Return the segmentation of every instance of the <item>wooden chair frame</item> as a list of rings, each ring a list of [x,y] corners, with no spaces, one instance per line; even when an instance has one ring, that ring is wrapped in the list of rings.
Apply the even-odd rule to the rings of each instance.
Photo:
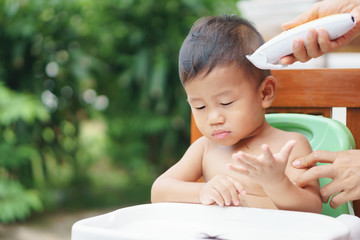
[[[346,107],[346,124],[354,137],[358,149],[360,146],[360,69],[308,69],[306,70],[271,70],[272,75],[277,78],[276,98],[271,108],[267,109],[267,113],[302,113],[318,115],[322,115],[331,119],[333,107]],[[191,119],[191,143],[202,135],[197,128],[193,118]],[[355,201],[354,204],[355,215],[360,216],[360,201]]]

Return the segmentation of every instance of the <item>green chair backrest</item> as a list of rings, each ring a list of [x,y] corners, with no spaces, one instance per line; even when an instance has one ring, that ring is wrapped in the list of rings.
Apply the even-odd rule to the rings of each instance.
[[[336,120],[318,116],[303,114],[281,113],[276,113],[272,114],[266,114],[266,119],[269,124],[276,128],[286,131],[297,132],[303,134],[308,140],[313,150],[340,151],[352,149],[355,149],[355,141],[349,129],[342,123]],[[343,204],[335,209],[331,208],[330,204],[327,203],[323,205],[322,215],[323,214],[330,216],[336,217],[342,214],[348,214],[352,213],[351,204]],[[319,181],[321,187],[329,183],[332,179],[322,178]]]

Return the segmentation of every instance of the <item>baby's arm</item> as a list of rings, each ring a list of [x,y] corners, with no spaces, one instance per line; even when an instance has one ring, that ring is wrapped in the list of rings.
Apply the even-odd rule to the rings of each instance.
[[[181,159],[177,163],[156,179],[152,186],[151,195],[151,202],[177,202],[200,203],[199,198],[199,192],[204,183],[198,181],[202,175],[202,160],[206,139],[203,137],[192,144]]]
[[[319,187],[317,182],[315,181],[305,188],[301,188],[293,184],[292,181],[302,172],[297,172],[291,165],[292,160],[311,152],[311,147],[305,138],[301,136],[302,137],[297,137],[297,143],[295,148],[295,141],[290,141],[284,145],[280,152],[276,154],[272,154],[268,146],[263,144],[262,148],[263,154],[260,156],[255,156],[241,152],[234,154],[234,159],[238,161],[239,165],[228,164],[229,168],[243,174],[247,175],[259,183],[263,188],[265,192],[279,209],[303,211],[320,213],[322,207],[319,192]]]
[[[154,183],[152,187],[151,200],[153,202],[177,202],[200,203],[208,205],[216,203],[221,206],[234,204],[235,205],[239,205],[240,201],[238,193],[244,195],[245,191],[239,181],[231,176],[221,175],[216,176],[206,183],[198,181],[202,174],[202,164],[203,154],[206,143],[207,140],[203,137],[191,145],[181,160],[158,178]]]

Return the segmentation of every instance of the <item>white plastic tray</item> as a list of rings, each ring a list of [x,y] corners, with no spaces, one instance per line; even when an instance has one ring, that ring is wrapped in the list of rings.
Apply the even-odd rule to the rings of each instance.
[[[180,239],[184,240],[193,239],[245,239],[249,240],[254,239],[314,239],[318,240],[327,239],[339,239],[343,240],[350,239],[350,230],[348,226],[338,219],[319,214],[289,211],[236,207],[229,207],[207,206],[196,204],[168,203],[160,203],[158,204],[147,204],[124,208],[110,213],[78,221],[73,225],[72,232],[72,240],[105,240],[138,239],[154,239],[158,240],[163,239]],[[205,238],[216,236],[218,238]]]

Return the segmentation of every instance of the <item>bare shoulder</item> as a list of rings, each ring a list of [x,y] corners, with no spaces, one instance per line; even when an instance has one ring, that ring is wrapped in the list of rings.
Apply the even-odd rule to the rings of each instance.
[[[311,149],[310,144],[308,140],[303,134],[296,132],[287,132],[287,134],[289,138],[289,140],[291,139],[296,140],[297,143],[295,144],[299,147],[310,147]]]
[[[292,155],[291,153],[291,158],[294,159],[310,154],[312,151],[312,149],[310,143],[307,138],[303,135],[299,133],[293,132],[289,132],[291,137],[292,140],[293,138],[296,142],[296,144],[294,147]]]
[[[303,134],[296,132],[290,132],[277,129],[276,128],[277,135],[276,133],[277,140],[278,138],[281,142],[278,143],[282,146],[287,142],[291,140],[295,140],[297,142],[296,143],[292,152],[289,160],[291,160],[299,158],[309,154],[313,151],[310,144],[308,140]]]
[[[191,144],[187,150],[184,155],[180,160],[180,162],[192,162],[192,163],[201,161],[203,157],[203,155],[209,140],[205,137],[201,137]]]
[[[201,137],[193,143],[192,143],[183,156],[180,160],[159,177],[159,179],[169,177],[177,179],[184,181],[192,182],[198,180],[202,175],[202,162],[204,151],[208,142],[208,141],[205,137]]]
[[[193,144],[207,144],[209,141],[209,139],[205,138],[207,137],[202,136],[201,137],[197,139],[197,140],[192,143]]]
[[[210,141],[205,137],[203,136],[201,137],[195,141],[190,145],[189,150],[192,149],[196,150],[195,149],[199,151],[199,150],[203,152],[207,145],[208,145]]]

